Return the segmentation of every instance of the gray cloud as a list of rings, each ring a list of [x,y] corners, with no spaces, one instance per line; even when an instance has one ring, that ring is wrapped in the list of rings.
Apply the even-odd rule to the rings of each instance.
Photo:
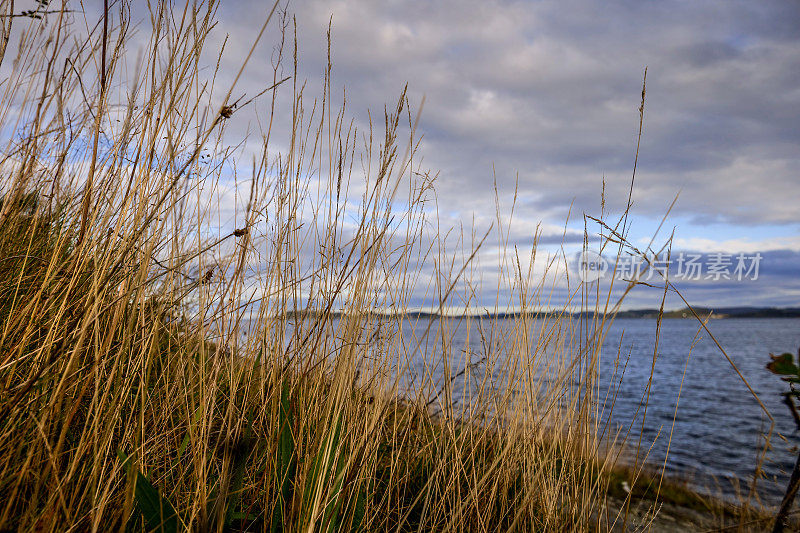
[[[634,152],[642,69],[650,66],[637,207],[645,214],[658,215],[681,186],[692,193],[677,204],[675,213],[736,223],[797,223],[790,201],[800,193],[797,179],[800,96],[796,90],[800,77],[799,8],[784,2],[719,2],[690,3],[582,2],[429,2],[379,3],[353,1],[330,3],[311,2],[291,5],[298,18],[304,74],[311,80],[319,77],[324,59],[324,30],[333,15],[334,86],[347,86],[351,109],[363,122],[367,106],[378,111],[408,82],[415,101],[427,96],[421,131],[425,134],[424,153],[428,165],[442,171],[438,184],[440,195],[460,205],[464,213],[487,208],[472,192],[482,189],[490,194],[493,164],[501,188],[510,188],[519,172],[521,193],[537,197],[529,214],[562,215],[573,198],[579,210],[597,208],[601,175],[606,174],[609,199],[616,208],[624,204]]]
[[[346,86],[351,110],[363,126],[367,108],[380,111],[408,81],[413,103],[427,98],[421,126],[425,164],[441,172],[436,186],[440,205],[447,205],[455,220],[494,215],[494,179],[502,196],[518,184],[517,216],[531,227],[536,219],[560,226],[569,212],[598,214],[604,176],[607,208],[621,210],[626,202],[635,149],[642,70],[649,66],[644,128],[633,208],[641,216],[659,218],[679,191],[681,195],[673,213],[698,225],[713,222],[740,225],[797,224],[796,198],[800,197],[800,125],[800,4],[781,2],[598,2],[587,0],[540,2],[366,2],[353,1],[292,3],[299,24],[302,73],[314,84],[325,64],[324,37],[329,18],[333,16],[334,87]],[[514,235],[523,243],[530,242],[530,233]]]
[[[625,204],[635,148],[642,70],[648,65],[648,92],[635,203],[639,215],[658,217],[679,189],[685,191],[672,213],[700,223],[715,221],[742,225],[799,223],[793,199],[800,197],[800,21],[800,3],[775,0],[761,1],[658,2],[578,0],[516,1],[443,0],[438,2],[343,0],[291,2],[287,10],[297,17],[301,77],[308,80],[307,94],[320,95],[327,50],[324,34],[332,17],[334,102],[346,86],[349,110],[363,129],[370,108],[374,117],[395,100],[407,82],[414,105],[427,97],[420,130],[425,136],[421,152],[428,167],[441,171],[437,186],[440,200],[463,214],[492,211],[492,185],[495,177],[501,192],[510,191],[519,177],[520,215],[560,225],[573,200],[573,212],[597,212],[602,176],[606,177],[607,205],[620,210]],[[209,65],[227,35],[226,54],[217,86],[224,87],[233,77],[270,6],[260,1],[222,2],[217,12],[221,20],[210,41]],[[273,22],[239,85],[250,96],[270,83],[278,29]],[[268,98],[262,98],[245,118],[228,127],[241,134],[267,113]],[[286,113],[277,116],[277,125],[286,129]],[[98,12],[91,7],[86,18],[94,20]],[[147,17],[135,10],[134,16],[145,22]],[[286,141],[276,134],[274,147]]]
[[[530,244],[536,223],[543,220],[550,228],[541,242],[556,243],[568,211],[580,222],[580,213],[600,214],[602,181],[605,177],[606,207],[618,211],[625,207],[635,151],[642,72],[648,66],[647,102],[633,209],[640,216],[659,219],[679,190],[682,194],[672,213],[695,224],[722,223],[733,227],[798,224],[796,200],[800,195],[800,3],[780,1],[647,2],[574,0],[519,2],[466,0],[383,2],[349,0],[333,2],[309,1],[289,4],[289,12],[297,16],[300,77],[308,80],[306,94],[319,96],[326,58],[325,31],[332,16],[334,103],[346,90],[348,107],[362,131],[366,129],[368,108],[379,118],[385,105],[392,107],[406,82],[413,105],[426,100],[420,128],[424,165],[440,172],[437,184],[438,204],[450,222],[469,224],[474,215],[479,227],[487,227],[495,213],[493,181],[504,199],[518,186],[514,242]],[[251,2],[223,3],[214,42],[220,46],[226,34],[231,35],[219,85],[230,79],[261,23],[266,4]],[[274,23],[248,68],[239,88],[252,96],[269,83],[276,41]],[[286,113],[276,116],[275,150],[285,147]],[[782,279],[773,302],[798,294],[786,275]],[[268,99],[262,97],[247,117],[266,116]],[[231,134],[243,134],[248,122],[239,116],[230,125]],[[768,291],[738,296],[763,300]],[[569,233],[567,242],[579,242],[581,236]]]

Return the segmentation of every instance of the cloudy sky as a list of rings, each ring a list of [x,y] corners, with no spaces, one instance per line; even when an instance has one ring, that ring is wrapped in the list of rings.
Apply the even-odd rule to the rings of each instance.
[[[635,153],[643,71],[648,67],[644,125],[634,192],[629,238],[638,244],[647,243],[677,194],[678,199],[665,224],[666,236],[675,228],[674,251],[762,254],[760,280],[735,283],[685,283],[691,303],[714,305],[800,305],[800,220],[797,203],[800,198],[800,3],[788,1],[611,1],[573,0],[505,2],[489,1],[344,1],[332,2],[291,2],[287,9],[297,17],[301,71],[310,80],[318,80],[326,59],[325,31],[332,18],[333,89],[346,87],[350,110],[363,125],[367,109],[382,111],[408,82],[412,104],[425,100],[419,131],[425,136],[420,149],[428,168],[438,170],[437,191],[441,215],[450,223],[488,225],[495,212],[493,182],[496,178],[501,202],[508,202],[519,183],[511,240],[529,244],[540,221],[545,237],[560,242],[564,225],[582,234],[584,213],[598,217],[604,178],[607,209],[618,214],[626,204]],[[262,3],[238,2],[221,8],[222,28],[240,26],[255,34]],[[248,79],[257,80],[259,68],[248,70]]]
[[[574,0],[505,2],[490,0],[400,1],[335,0],[282,2],[279,6],[297,20],[300,78],[308,80],[307,93],[319,95],[327,57],[326,30],[332,20],[333,100],[346,90],[349,115],[363,131],[370,111],[374,117],[395,104],[406,83],[411,104],[417,108],[425,101],[418,130],[424,166],[437,173],[436,192],[441,227],[458,227],[481,234],[496,217],[495,188],[504,214],[516,194],[514,217],[508,228],[510,245],[530,246],[539,227],[541,251],[575,256],[583,246],[584,214],[615,221],[627,203],[636,148],[643,74],[647,67],[647,102],[627,238],[644,250],[677,195],[677,199],[656,241],[660,244],[673,233],[673,257],[679,253],[730,254],[732,274],[738,254],[761,254],[759,280],[675,280],[693,305],[800,306],[800,297],[800,81],[800,1],[608,1]],[[222,1],[211,48],[228,38],[222,77],[232,78],[273,2]],[[270,80],[279,27],[273,20],[240,81],[239,89],[253,95]],[[499,239],[493,234],[478,259],[491,285],[493,273],[489,258],[497,255]],[[630,299],[627,307],[658,306],[660,293],[646,290]],[[242,132],[255,127],[239,114],[231,130]],[[268,99],[255,102],[251,118],[267,111]],[[680,307],[681,302],[672,298],[667,307]],[[590,241],[599,228],[589,225]],[[600,213],[603,190],[606,210]]]

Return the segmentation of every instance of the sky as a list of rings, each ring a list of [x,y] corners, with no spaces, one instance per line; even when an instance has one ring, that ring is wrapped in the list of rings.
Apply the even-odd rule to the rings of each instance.
[[[297,19],[301,71],[310,80],[318,80],[326,62],[326,28],[332,22],[333,91],[346,87],[349,110],[364,125],[367,109],[382,111],[407,83],[412,103],[425,101],[418,130],[423,136],[420,151],[427,167],[438,171],[436,188],[441,217],[448,223],[486,227],[495,214],[494,181],[502,204],[508,206],[516,190],[516,203],[509,240],[529,245],[538,223],[553,253],[561,249],[565,224],[569,230],[564,249],[570,254],[580,251],[585,214],[598,217],[603,186],[607,211],[619,214],[627,202],[636,148],[644,68],[648,68],[644,120],[632,202],[630,239],[639,246],[648,243],[677,195],[661,232],[668,237],[674,228],[673,257],[679,252],[761,255],[758,280],[674,280],[693,305],[800,305],[800,80],[800,3],[783,1],[607,1],[577,0],[503,2],[493,1],[344,1],[330,2],[292,2],[286,7]],[[255,34],[261,2],[239,2],[219,9],[223,29],[240,26]],[[658,305],[661,295],[650,293],[629,301],[628,307]],[[258,68],[247,74],[256,80]]]
[[[588,227],[590,247],[597,247],[599,226],[585,223],[584,215],[615,221],[627,205],[637,145],[643,76],[647,68],[644,118],[626,237],[644,250],[659,227],[658,247],[672,235],[672,254],[700,254],[707,271],[713,253],[731,261],[728,280],[704,273],[700,280],[672,279],[691,304],[707,306],[800,306],[800,174],[800,1],[609,1],[575,0],[505,2],[492,0],[392,1],[343,0],[281,2],[279,7],[297,20],[299,78],[307,80],[307,93],[319,95],[327,58],[326,30],[331,23],[332,86],[334,101],[346,91],[348,115],[363,132],[370,116],[381,116],[385,106],[393,106],[405,85],[415,112],[424,101],[417,130],[424,166],[434,172],[439,224],[481,234],[501,214],[514,213],[506,228],[510,246],[530,247],[538,230],[541,255],[561,254],[573,260],[582,249],[584,229]],[[227,38],[221,78],[231,80],[273,3],[241,0],[220,2],[219,22],[210,39],[212,56]],[[270,81],[279,27],[274,19],[240,79],[237,89],[254,95]],[[497,273],[491,263],[501,247],[498,235],[492,233],[475,261],[489,288]],[[262,98],[228,127],[234,133],[245,134],[265,112],[270,100]],[[760,258],[757,279],[734,279],[737,254]],[[645,288],[631,296],[624,307],[652,307],[660,304],[661,292]],[[488,288],[478,300],[495,301],[496,291]],[[667,307],[682,307],[682,301],[670,296]],[[560,286],[559,298],[569,294]]]

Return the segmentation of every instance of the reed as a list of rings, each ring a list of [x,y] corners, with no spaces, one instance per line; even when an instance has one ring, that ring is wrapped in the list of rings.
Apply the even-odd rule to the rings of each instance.
[[[505,220],[499,208],[495,230],[506,247],[498,262],[501,282],[512,286],[513,303],[526,311],[509,319],[409,318],[411,296],[425,291],[437,312],[474,302],[469,273],[484,240],[464,237],[455,251],[448,245],[431,204],[434,179],[419,165],[419,133],[405,93],[365,132],[355,130],[344,101],[334,101],[327,69],[320,98],[310,98],[297,74],[298,51],[291,19],[272,5],[261,33],[279,41],[278,62],[257,99],[238,98],[237,80],[224,87],[218,62],[205,60],[218,4],[206,0],[173,11],[165,1],[152,4],[148,27],[132,28],[127,5],[108,8],[84,36],[81,17],[42,1],[37,15],[14,16],[13,3],[2,20],[4,36],[18,32],[18,41],[3,40],[0,132],[6,142],[1,161],[0,276],[0,530],[261,531],[604,530],[630,522],[630,494],[619,492],[619,436],[605,427],[599,405],[614,390],[601,390],[597,374],[601,342],[610,324],[602,313],[573,319],[571,309],[614,311],[605,297],[578,283],[561,311],[551,311],[546,282],[532,272],[503,235]],[[257,137],[244,150],[230,144],[229,125],[257,106],[267,114]],[[482,352],[465,351],[451,339],[460,327],[482,340]],[[292,119],[288,131],[273,124],[281,104]],[[625,478],[634,485],[641,471],[645,449]],[[233,214],[222,199],[233,187],[239,192]],[[655,495],[637,517],[652,517],[658,509]]]

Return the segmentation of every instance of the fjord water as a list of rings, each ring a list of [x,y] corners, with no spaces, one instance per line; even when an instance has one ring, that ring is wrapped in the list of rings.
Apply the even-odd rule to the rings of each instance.
[[[697,489],[736,501],[741,495],[746,497],[760,459],[771,424],[762,408],[708,334],[692,319],[663,319],[659,328],[657,358],[653,361],[657,321],[651,318],[615,319],[604,340],[598,367],[597,412],[601,413],[601,427],[608,427],[610,433],[628,434],[627,451],[622,460],[631,460],[641,433],[641,449],[650,464],[661,467],[666,459],[666,474],[689,479]],[[707,326],[774,418],[771,441],[761,464],[763,475],[757,485],[758,495],[767,506],[779,504],[795,461],[800,435],[781,395],[789,386],[765,368],[770,353],[796,352],[800,344],[800,318],[739,318],[711,320]],[[472,391],[477,390],[486,375],[485,365],[475,364],[464,372],[466,354],[471,354],[471,363],[479,363],[484,353],[506,353],[502,345],[509,340],[503,336],[513,327],[513,320],[499,320],[493,329],[491,319],[449,319],[442,329],[438,319],[405,317],[402,334],[406,359],[398,362],[401,394],[417,396],[419,383],[428,383],[422,392],[432,410],[441,409],[441,396],[435,397],[444,380],[440,352],[442,330],[449,340],[453,400],[456,416]],[[546,360],[576,351],[550,344],[539,358]],[[496,390],[508,384],[502,371],[495,367],[490,385]],[[531,343],[536,345],[542,322],[534,319],[530,326]],[[643,402],[652,370],[652,380],[645,418]],[[537,376],[546,373],[550,359],[536,369]]]
[[[662,462],[666,453],[669,434],[674,416],[675,422],[667,464],[668,471],[689,475],[699,484],[714,490],[717,482],[724,495],[735,497],[732,481],[738,481],[745,492],[753,477],[760,453],[764,447],[764,434],[770,430],[770,421],[743,382],[705,331],[698,334],[698,323],[690,319],[668,319],[662,321],[644,434],[645,443],[656,441],[649,461]],[[713,319],[707,326],[775,419],[771,444],[762,466],[765,476],[759,483],[759,493],[767,503],[779,502],[794,464],[800,437],[791,415],[780,394],[788,390],[788,385],[765,369],[770,353],[796,352],[800,344],[800,319],[751,319]],[[609,354],[631,354],[612,417],[619,423],[629,422],[635,414],[650,375],[657,322],[647,319],[621,319],[615,321],[604,344],[605,356],[600,368],[609,370]],[[642,427],[640,410],[632,434]]]
[[[609,385],[619,386],[609,425],[625,434],[630,426],[628,449],[635,447],[642,433],[641,450],[647,451],[652,446],[647,461],[657,466],[664,463],[674,418],[675,422],[666,467],[668,474],[690,478],[697,488],[735,500],[739,489],[746,496],[764,445],[764,434],[769,432],[770,422],[757,401],[705,331],[698,333],[699,323],[691,319],[664,319],[661,324],[656,361],[652,364],[656,338],[656,321],[652,319],[616,319],[603,342],[599,367],[599,396],[602,403]],[[796,352],[800,344],[800,319],[739,319],[712,319],[708,327],[775,419],[775,427],[762,466],[765,478],[758,481],[758,493],[764,503],[773,505],[779,502],[795,460],[796,446],[800,444],[800,435],[780,394],[788,389],[787,385],[765,369],[769,353]],[[472,327],[470,335],[463,323],[449,333],[453,346],[452,376],[463,368],[463,355],[467,349],[478,355],[485,350],[486,341]],[[463,398],[468,374],[474,385],[482,378],[481,369],[477,367],[453,380],[453,399]],[[412,374],[424,372],[432,373],[435,382],[441,367],[425,368],[412,360],[408,370]],[[646,418],[642,402],[653,368]],[[414,335],[410,325],[403,333],[412,346]],[[421,319],[413,329],[418,332],[424,330],[426,319]],[[618,383],[619,372],[625,364],[624,378]],[[494,374],[496,384],[503,383],[502,375]],[[620,357],[616,378],[614,372],[618,353]],[[605,400],[607,414],[611,400]]]

